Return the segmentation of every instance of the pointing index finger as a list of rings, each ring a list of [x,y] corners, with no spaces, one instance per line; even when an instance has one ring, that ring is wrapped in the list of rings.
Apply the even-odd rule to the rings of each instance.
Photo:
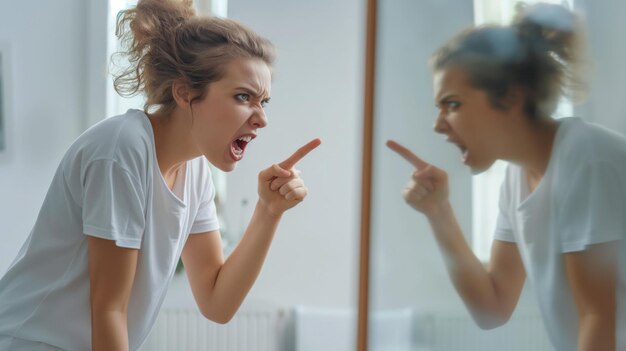
[[[407,148],[392,140],[388,140],[386,144],[389,148],[397,153],[405,159],[410,163],[418,170],[426,168],[429,164],[421,159],[408,149]]]
[[[296,163],[300,161],[304,157],[311,151],[316,148],[321,144],[321,139],[317,138],[312,140],[300,148],[293,154],[289,158],[278,164],[282,168],[288,170],[294,167]]]

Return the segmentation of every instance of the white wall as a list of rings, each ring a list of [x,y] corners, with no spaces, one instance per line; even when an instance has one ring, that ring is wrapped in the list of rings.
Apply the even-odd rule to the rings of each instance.
[[[85,107],[85,58],[86,51],[85,20],[86,4],[81,0],[63,0],[33,3],[18,1],[0,0],[0,40],[11,49],[11,80],[6,88],[11,90],[11,109],[9,133],[13,144],[8,146],[11,150],[9,157],[0,159],[0,275],[6,270],[29,233],[34,222],[57,165],[66,149],[82,130]]]

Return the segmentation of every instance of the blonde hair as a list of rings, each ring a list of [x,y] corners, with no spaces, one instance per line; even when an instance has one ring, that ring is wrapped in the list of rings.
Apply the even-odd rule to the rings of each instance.
[[[260,36],[248,28],[233,20],[197,15],[190,0],[140,0],[135,7],[119,12],[117,19],[116,34],[124,50],[115,54],[126,58],[130,64],[114,75],[114,86],[118,94],[126,97],[143,93],[147,99],[143,109],[147,112],[155,107],[159,113],[168,114],[174,109],[175,103],[172,93],[172,85],[174,81],[181,79],[197,94],[192,101],[204,98],[210,83],[220,80],[225,73],[225,66],[235,59],[259,59],[271,68],[275,57],[275,50],[270,41]]]
[[[467,75],[474,86],[487,92],[492,105],[498,108],[505,108],[504,99],[512,88],[521,88],[525,97],[524,111],[529,118],[534,119],[550,116],[555,110],[561,96],[566,96],[575,101],[582,100],[585,92],[585,72],[582,22],[576,14],[560,5],[541,3],[530,6],[519,2],[516,7],[517,14],[510,26],[488,25],[473,28],[460,33],[435,52],[431,59],[431,68],[436,71],[452,67],[461,68]]]

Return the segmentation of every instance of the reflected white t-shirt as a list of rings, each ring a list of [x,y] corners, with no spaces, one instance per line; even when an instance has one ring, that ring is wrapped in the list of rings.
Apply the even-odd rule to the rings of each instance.
[[[87,235],[114,240],[118,246],[139,250],[137,267],[128,309],[128,332],[130,350],[138,349],[147,336],[155,320],[185,243],[189,234],[215,231],[219,228],[214,201],[215,192],[207,159],[201,157],[188,161],[176,178],[174,192],[167,186],[158,168],[152,127],[144,111],[130,110],[125,114],[104,120],[84,132],[71,146],[60,163],[31,233],[15,259],[0,281],[0,350],[13,350],[33,342],[42,350],[87,350],[91,348],[90,292],[88,268]]]
[[[586,250],[590,245],[614,241],[619,247],[617,302],[618,306],[617,325],[618,350],[626,350],[626,138],[600,126],[585,122],[578,118],[567,118],[561,120],[555,139],[551,157],[543,179],[531,194],[526,177],[520,166],[509,164],[500,195],[500,211],[494,240],[516,242],[529,280],[536,294],[550,340],[558,351],[577,350],[578,318],[575,302],[567,279],[564,254]]]

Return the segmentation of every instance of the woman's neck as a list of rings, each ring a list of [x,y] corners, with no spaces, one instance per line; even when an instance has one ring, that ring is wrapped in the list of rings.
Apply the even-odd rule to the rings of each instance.
[[[156,155],[160,171],[165,178],[174,177],[177,171],[184,165],[186,161],[195,158],[197,155],[193,152],[194,148],[189,133],[189,126],[185,125],[184,116],[178,116],[173,113],[168,116],[164,116],[156,114],[149,115],[149,120],[153,128],[156,151]]]
[[[510,137],[511,145],[514,145],[511,157],[511,161],[521,166],[526,172],[531,182],[537,183],[541,180],[547,169],[551,156],[557,131],[559,126],[559,122],[551,118],[548,118],[537,121],[528,121],[518,128],[516,132]]]

